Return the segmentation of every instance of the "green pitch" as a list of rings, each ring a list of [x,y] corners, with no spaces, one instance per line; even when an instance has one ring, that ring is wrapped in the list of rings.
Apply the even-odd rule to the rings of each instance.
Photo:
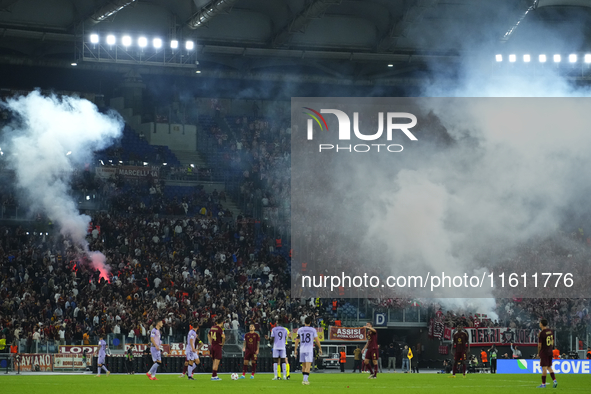
[[[285,394],[306,392],[313,393],[348,393],[372,392],[389,393],[393,391],[408,393],[449,394],[469,393],[486,394],[540,392],[536,387],[542,382],[539,375],[500,375],[478,374],[452,379],[449,375],[427,374],[378,374],[377,380],[367,380],[367,374],[357,374],[317,373],[310,376],[310,386],[302,386],[302,374],[293,374],[290,381],[271,381],[272,374],[256,374],[254,380],[250,380],[248,374],[246,380],[231,381],[229,373],[220,375],[223,380],[219,382],[212,382],[209,375],[194,375],[196,381],[190,381],[177,375],[157,375],[158,381],[151,381],[144,375],[115,375],[96,377],[92,375],[82,375],[78,376],[64,375],[37,376],[33,375],[13,376],[4,376],[0,374],[0,391],[9,394],[64,394],[68,393],[85,394],[114,394],[118,393],[131,394],[183,394],[199,392],[204,393],[211,392],[216,394],[241,392],[245,393],[256,392]],[[558,391],[590,393],[591,376],[581,375],[558,375]],[[553,391],[549,378],[549,387],[544,390]]]

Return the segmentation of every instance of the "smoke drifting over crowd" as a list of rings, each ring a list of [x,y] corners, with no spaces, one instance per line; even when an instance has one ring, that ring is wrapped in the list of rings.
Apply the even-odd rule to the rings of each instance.
[[[297,151],[294,155],[292,178],[297,182],[300,172],[323,180],[297,194],[304,183],[294,185],[294,224],[311,210],[319,222],[327,224],[311,235],[312,243],[301,240],[306,245],[319,244],[318,238],[328,237],[326,244],[347,252],[330,256],[320,252],[320,269],[310,272],[316,275],[333,275],[341,269],[354,275],[367,271],[379,276],[388,274],[465,273],[469,275],[494,272],[542,272],[553,266],[556,272],[577,271],[581,289],[587,289],[590,277],[584,263],[591,257],[568,234],[581,228],[586,238],[590,229],[585,227],[590,212],[585,201],[591,193],[591,178],[585,169],[590,165],[587,153],[591,147],[591,116],[589,110],[588,90],[574,88],[558,67],[540,67],[534,72],[490,73],[490,64],[494,59],[494,47],[488,47],[488,61],[478,61],[478,57],[466,57],[453,86],[446,72],[432,64],[433,84],[423,86],[422,95],[439,99],[411,99],[406,107],[392,105],[390,111],[416,111],[419,122],[413,130],[419,141],[402,138],[392,142],[404,145],[404,151],[398,154],[387,153],[382,156],[370,153],[324,152],[325,158],[297,163]],[[377,111],[387,111],[376,100],[374,111],[364,112],[362,102],[345,104],[326,99],[322,102],[304,99],[292,104],[293,127],[305,138],[306,117],[299,114],[302,106],[344,109],[353,121],[353,111],[359,111],[366,127],[361,132],[367,136],[376,132]],[[503,293],[483,289],[456,289],[445,294],[441,302],[454,309],[469,305],[481,312],[492,314],[495,303],[493,297],[511,297],[510,288]],[[358,140],[337,141],[336,132],[339,127],[332,114],[325,117],[334,135],[323,141],[319,130],[315,133],[314,147],[323,142],[342,145],[372,143]],[[569,293],[558,290],[539,292],[528,289],[517,297],[585,297],[589,292]],[[406,293],[401,289],[370,288],[364,293],[370,297],[395,297]],[[305,141],[294,141],[294,147],[304,147]],[[406,296],[426,296],[419,291]],[[332,171],[334,181],[323,171]]]
[[[3,129],[5,151],[9,156],[7,163],[15,172],[17,187],[30,208],[30,212],[42,211],[58,226],[62,234],[73,242],[88,258],[94,268],[99,270],[104,278],[110,269],[105,264],[105,256],[99,252],[90,252],[85,238],[90,220],[89,216],[80,213],[77,208],[77,204],[70,194],[70,181],[76,168],[82,168],[91,158],[93,152],[109,146],[115,138],[119,137],[123,128],[123,120],[115,113],[101,114],[95,105],[86,100],[72,97],[42,96],[38,90],[27,95],[8,99],[0,105],[11,112],[13,121]]]

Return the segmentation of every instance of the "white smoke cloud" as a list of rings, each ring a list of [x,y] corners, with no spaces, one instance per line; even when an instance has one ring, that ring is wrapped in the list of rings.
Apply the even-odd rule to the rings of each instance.
[[[87,100],[72,97],[42,96],[39,91],[34,91],[27,95],[8,99],[0,105],[12,113],[15,120],[3,130],[7,142],[8,165],[15,171],[17,186],[32,211],[41,210],[58,226],[62,234],[70,239],[88,254],[88,245],[85,239],[90,217],[79,212],[70,192],[70,183],[74,170],[89,162],[93,153],[110,145],[114,139],[120,136],[123,128],[121,117],[114,113],[104,114],[100,113],[95,105]],[[92,260],[99,262],[95,265],[104,267],[104,259],[93,255]]]
[[[590,176],[584,169],[589,165],[588,152],[591,147],[591,115],[588,111],[590,88],[573,86],[564,68],[517,64],[510,70],[491,71],[495,47],[479,42],[476,56],[465,56],[453,84],[449,84],[448,71],[432,63],[432,83],[422,88],[422,96],[441,97],[441,101],[424,100],[424,107],[439,117],[449,134],[458,142],[443,155],[436,151],[417,168],[399,171],[391,184],[381,182],[377,195],[388,196],[386,214],[371,214],[368,237],[379,238],[389,245],[388,251],[400,261],[410,258],[428,269],[455,268],[469,273],[484,269],[494,270],[494,264],[513,250],[517,245],[527,243],[535,245],[537,240],[554,235],[565,226],[565,211],[587,212],[585,206],[576,206],[589,195]],[[452,310],[470,307],[494,317],[494,298],[457,298],[453,299],[438,299],[439,303]],[[481,267],[475,260],[484,253],[488,253],[489,267]],[[539,37],[548,35],[548,31],[537,27],[532,29]],[[467,43],[464,54],[477,48],[476,43]],[[455,101],[449,97],[471,97],[475,100]],[[515,53],[528,53],[528,48],[514,47]],[[466,297],[488,295],[466,291]],[[369,183],[359,187],[372,187]],[[575,35],[569,44],[578,39]],[[494,100],[482,98],[503,98]]]

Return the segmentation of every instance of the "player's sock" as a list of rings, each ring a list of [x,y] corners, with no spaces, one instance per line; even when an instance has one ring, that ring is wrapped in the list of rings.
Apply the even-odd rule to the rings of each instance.
[[[463,364],[463,374],[466,375],[466,368],[467,368],[466,364]]]
[[[277,377],[277,363],[275,363],[274,362],[273,367],[274,376]]]
[[[289,377],[290,375],[290,365],[288,362],[286,365],[286,377]]]
[[[455,362],[452,368],[452,371],[454,377],[456,374],[457,369],[457,365]]]
[[[257,364],[256,363],[252,363],[251,369],[253,377],[255,375],[256,369]]]
[[[376,377],[377,377],[378,369],[378,365],[374,365],[374,369],[373,376]]]
[[[286,365],[284,362],[282,365],[282,373],[285,378],[287,378],[286,369]]]
[[[243,375],[244,377],[248,369],[248,366],[247,365],[243,365]]]
[[[546,377],[544,374],[542,377],[542,384],[545,385],[546,383]]]
[[[188,373],[187,372],[187,371],[189,367],[188,365],[185,365],[183,369],[182,374]]]
[[[158,369],[159,365],[158,363],[154,363],[153,367],[152,365],[151,374],[154,378],[155,377]]]
[[[554,372],[551,372],[550,374],[550,378],[551,377],[553,381],[557,381],[556,380]]]
[[[366,366],[369,371],[369,373],[373,375],[374,371],[373,370],[373,365],[370,363],[369,362]]]
[[[98,374],[99,377],[101,374],[101,369],[103,368],[99,367],[97,370]]]
[[[193,372],[195,366],[193,365],[188,365],[186,373],[187,371],[188,376],[192,376]]]
[[[303,372],[303,381],[308,381],[308,379],[309,373]]]
[[[106,372],[108,373],[109,372],[104,364],[101,368]]]
[[[212,377],[217,377],[217,370],[215,369],[213,370],[212,371]]]

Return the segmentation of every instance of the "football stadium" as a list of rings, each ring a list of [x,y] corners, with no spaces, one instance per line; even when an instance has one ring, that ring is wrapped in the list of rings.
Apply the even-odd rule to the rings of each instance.
[[[402,391],[412,393],[488,393],[547,390],[589,391],[591,364],[591,158],[591,0],[0,0],[0,383],[3,393],[62,393],[263,392]]]

